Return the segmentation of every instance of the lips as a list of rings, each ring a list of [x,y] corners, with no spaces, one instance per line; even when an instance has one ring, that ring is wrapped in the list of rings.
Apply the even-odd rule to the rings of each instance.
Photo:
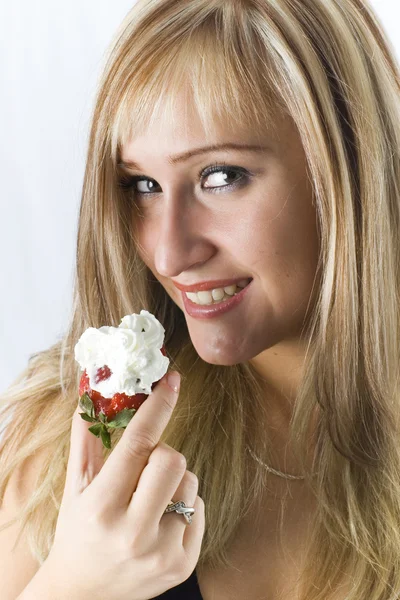
[[[228,300],[209,305],[201,305],[191,302],[190,300],[183,291],[181,292],[183,304],[188,315],[194,318],[201,319],[211,319],[222,315],[233,309],[243,302],[250,292],[248,291],[252,288],[251,281],[248,285],[235,295]]]

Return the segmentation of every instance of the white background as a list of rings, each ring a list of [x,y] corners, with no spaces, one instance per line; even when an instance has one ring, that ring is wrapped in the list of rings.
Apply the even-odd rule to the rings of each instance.
[[[25,366],[30,355],[53,344],[63,335],[69,319],[72,302],[72,277],[74,268],[77,222],[84,168],[90,112],[93,104],[95,88],[102,64],[104,52],[121,21],[133,4],[135,0],[84,0],[65,2],[14,0],[0,2],[0,120],[1,142],[0,149],[1,207],[0,234],[1,276],[0,311],[0,392],[4,390]],[[373,0],[373,5],[395,47],[396,56],[400,57],[400,3],[396,0]]]

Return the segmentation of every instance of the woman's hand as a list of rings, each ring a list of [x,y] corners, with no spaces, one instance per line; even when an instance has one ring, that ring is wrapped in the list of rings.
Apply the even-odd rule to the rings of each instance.
[[[107,600],[148,600],[179,584],[188,578],[195,568],[199,556],[205,525],[204,503],[197,494],[198,484],[197,476],[186,469],[186,460],[183,455],[159,440],[172,414],[178,395],[167,383],[167,374],[161,380],[128,424],[120,440],[104,463],[102,442],[87,430],[90,424],[79,417],[79,407],[72,418],[71,443],[64,493],[57,522],[53,546],[43,566],[59,599],[63,598]],[[168,502],[181,500],[196,509],[189,525],[183,516],[174,512],[163,514]]]

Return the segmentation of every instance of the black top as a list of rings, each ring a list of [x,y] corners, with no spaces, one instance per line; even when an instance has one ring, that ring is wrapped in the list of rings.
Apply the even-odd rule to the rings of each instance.
[[[195,569],[190,577],[179,585],[172,588],[168,590],[162,594],[150,600],[203,600],[198,583],[196,572]]]

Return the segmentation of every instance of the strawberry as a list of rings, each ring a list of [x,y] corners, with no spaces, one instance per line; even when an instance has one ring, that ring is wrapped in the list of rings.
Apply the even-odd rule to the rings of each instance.
[[[81,377],[79,385],[79,406],[83,409],[84,413],[80,413],[82,419],[89,422],[96,423],[88,429],[97,437],[101,437],[104,446],[111,449],[111,442],[109,428],[125,428],[141,404],[144,402],[148,395],[144,393],[140,393],[130,396],[124,393],[116,393],[110,398],[104,398],[101,393],[91,388],[89,378],[85,369]],[[95,377],[96,384],[111,377],[112,373],[108,366],[105,365],[97,370]],[[162,346],[161,351],[166,356],[165,346]],[[152,391],[159,381],[152,383]]]

